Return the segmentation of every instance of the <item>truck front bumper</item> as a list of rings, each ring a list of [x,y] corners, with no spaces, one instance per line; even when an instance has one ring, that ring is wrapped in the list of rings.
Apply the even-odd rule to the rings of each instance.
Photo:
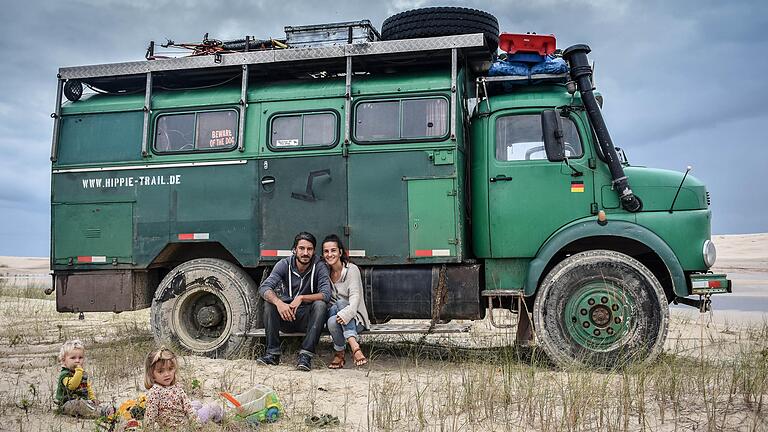
[[[689,276],[690,284],[690,289],[691,295],[706,295],[726,293],[732,293],[732,284],[725,274],[704,273],[706,274],[692,274]]]

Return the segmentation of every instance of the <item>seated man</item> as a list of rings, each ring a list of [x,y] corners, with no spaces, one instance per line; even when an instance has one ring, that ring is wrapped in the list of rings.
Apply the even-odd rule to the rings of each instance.
[[[279,331],[290,332],[306,332],[297,361],[297,369],[307,371],[311,370],[311,362],[327,316],[327,303],[331,297],[331,288],[327,267],[321,258],[315,255],[316,239],[311,233],[301,232],[295,237],[292,249],[293,254],[279,261],[259,288],[259,294],[264,298],[264,322],[266,337],[266,354],[256,361],[266,365],[278,365],[281,355]]]

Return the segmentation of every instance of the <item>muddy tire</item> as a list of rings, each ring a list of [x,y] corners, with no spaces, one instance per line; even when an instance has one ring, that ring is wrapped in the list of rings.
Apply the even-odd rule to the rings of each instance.
[[[492,15],[486,12],[474,9],[458,7],[430,7],[406,11],[389,17],[383,23],[381,29],[382,40],[408,39],[478,33],[483,33],[490,51],[495,54],[498,46],[499,36],[499,27],[497,19]]]
[[[561,367],[579,365],[607,369],[624,366],[633,363],[649,363],[661,353],[668,332],[669,310],[664,290],[651,271],[638,261],[622,253],[605,250],[594,250],[580,253],[567,258],[554,267],[543,280],[534,305],[534,321],[539,343],[550,358]]]
[[[173,269],[161,282],[152,301],[151,314],[151,325],[156,342],[184,352],[199,354],[214,358],[231,358],[246,352],[251,340],[243,334],[248,332],[261,313],[257,306],[257,286],[246,272],[232,263],[218,259],[201,258],[186,262]]]

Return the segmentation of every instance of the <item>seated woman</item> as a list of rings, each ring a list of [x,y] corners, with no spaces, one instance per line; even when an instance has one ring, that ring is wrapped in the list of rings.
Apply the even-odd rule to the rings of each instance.
[[[364,329],[370,329],[370,322],[364,300],[361,275],[357,266],[349,261],[347,251],[339,237],[335,235],[329,235],[322,241],[322,250],[323,256],[328,266],[333,289],[327,324],[333,340],[335,355],[328,367],[332,369],[338,369],[343,367],[345,363],[345,351],[346,343],[349,343],[355,365],[360,366],[367,364],[368,360],[362,352],[357,340],[360,332]]]

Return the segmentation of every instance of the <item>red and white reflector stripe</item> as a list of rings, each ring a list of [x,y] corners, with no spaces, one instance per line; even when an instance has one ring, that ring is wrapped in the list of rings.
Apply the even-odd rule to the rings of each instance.
[[[716,280],[711,280],[707,281],[693,281],[692,284],[692,288],[721,288],[722,286],[720,281]]]
[[[284,257],[292,255],[292,251],[290,250],[262,250],[261,252],[261,256],[268,257]]]
[[[415,257],[434,257],[447,256],[451,256],[450,249],[433,249],[431,250],[415,250]]]
[[[78,256],[77,258],[77,262],[80,263],[106,263],[107,261],[107,257],[105,256]]]
[[[209,233],[181,233],[179,234],[178,235],[178,239],[181,240],[208,240],[210,237]]]
[[[351,257],[364,257],[366,256],[365,251],[366,250],[348,250],[348,256]]]

